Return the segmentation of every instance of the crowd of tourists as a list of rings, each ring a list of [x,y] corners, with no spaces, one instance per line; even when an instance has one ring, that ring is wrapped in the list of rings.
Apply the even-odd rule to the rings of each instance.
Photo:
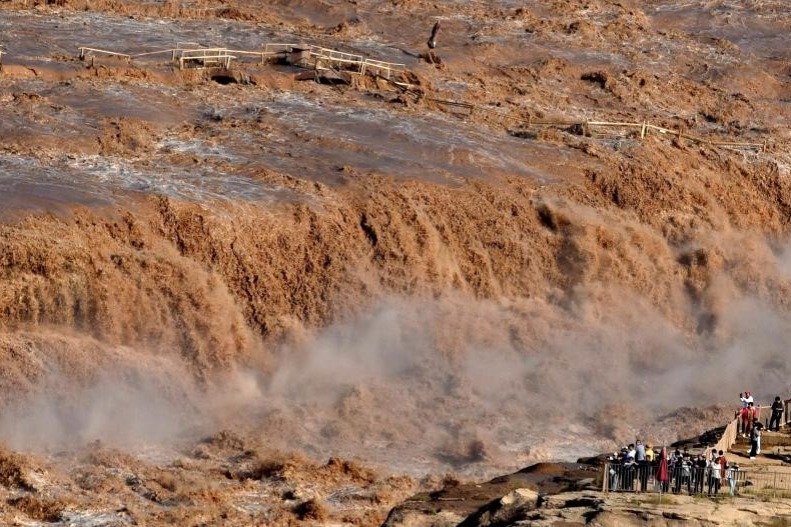
[[[695,454],[689,452],[688,448],[678,449],[668,455],[666,448],[657,449],[650,445],[645,445],[639,439],[609,457],[609,471],[607,483],[609,490],[666,492],[715,495],[725,492],[736,496],[739,481],[743,481],[745,475],[737,463],[729,461],[723,451],[717,449],[705,450]],[[761,435],[764,427],[759,410],[750,391],[740,394],[741,407],[736,414],[739,435],[750,439],[750,448],[746,453],[752,461],[761,453]],[[778,395],[771,406],[771,416],[766,427],[775,432],[780,429],[784,405]]]
[[[748,453],[751,459],[755,459],[761,450],[761,436],[763,424],[760,420],[760,414],[759,409],[755,404],[751,392],[739,393],[742,407],[736,415],[739,426],[739,432],[744,438],[749,438],[751,447]],[[770,408],[771,412],[771,416],[767,424],[768,431],[779,431],[781,424],[784,408],[784,404],[781,400],[780,396],[776,396]]]
[[[609,458],[609,490],[668,492],[681,493],[684,489],[689,494],[707,493],[711,495],[720,493],[722,489],[729,489],[730,495],[735,495],[740,467],[735,463],[729,463],[723,451],[712,449],[709,456],[702,454],[691,454],[687,448],[675,450],[672,454],[668,455],[665,463],[666,473],[662,474],[663,457],[668,451],[664,448],[658,451],[649,445],[643,445],[641,441],[637,440]]]

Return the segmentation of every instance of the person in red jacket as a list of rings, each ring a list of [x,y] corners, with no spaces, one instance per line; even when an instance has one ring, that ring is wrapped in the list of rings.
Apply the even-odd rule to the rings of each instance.
[[[749,406],[744,406],[741,411],[742,431],[743,437],[747,437],[750,432],[752,421],[752,412]]]
[[[721,468],[720,472],[721,478],[721,483],[723,486],[726,482],[726,477],[727,461],[725,456],[723,450],[719,450],[718,455],[718,460],[720,464]]]

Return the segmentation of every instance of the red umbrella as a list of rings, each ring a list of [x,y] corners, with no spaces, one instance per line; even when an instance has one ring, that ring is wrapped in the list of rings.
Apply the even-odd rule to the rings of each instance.
[[[669,479],[669,473],[667,459],[667,454],[666,447],[663,447],[661,453],[658,467],[656,476],[658,481],[663,482],[667,482]]]

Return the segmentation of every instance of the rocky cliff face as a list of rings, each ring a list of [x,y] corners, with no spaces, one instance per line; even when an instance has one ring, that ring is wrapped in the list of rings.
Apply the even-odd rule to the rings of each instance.
[[[480,511],[465,518],[449,512],[439,510],[429,515],[408,514],[398,520],[389,519],[385,525],[395,527],[448,527],[452,526],[479,527],[538,527],[592,525],[604,527],[631,526],[716,526],[734,525],[759,526],[787,520],[791,512],[786,504],[778,502],[762,502],[747,498],[734,498],[723,503],[687,496],[665,496],[660,500],[658,495],[608,495],[580,492],[570,492],[539,499],[535,492],[524,489],[518,489],[492,503],[486,511]]]

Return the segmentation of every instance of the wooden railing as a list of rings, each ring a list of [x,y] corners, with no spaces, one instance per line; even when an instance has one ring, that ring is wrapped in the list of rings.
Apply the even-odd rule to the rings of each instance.
[[[733,420],[729,422],[719,440],[712,448],[726,452],[736,443],[740,426],[741,416],[737,415]],[[766,420],[771,413],[771,406],[757,406],[757,418],[759,422],[763,419]],[[764,424],[768,429],[768,422],[764,422]]]
[[[733,444],[735,444],[738,436],[739,424],[740,417],[736,417],[731,421],[728,424],[719,440],[712,448],[727,453]],[[705,455],[709,456],[709,450]]]

